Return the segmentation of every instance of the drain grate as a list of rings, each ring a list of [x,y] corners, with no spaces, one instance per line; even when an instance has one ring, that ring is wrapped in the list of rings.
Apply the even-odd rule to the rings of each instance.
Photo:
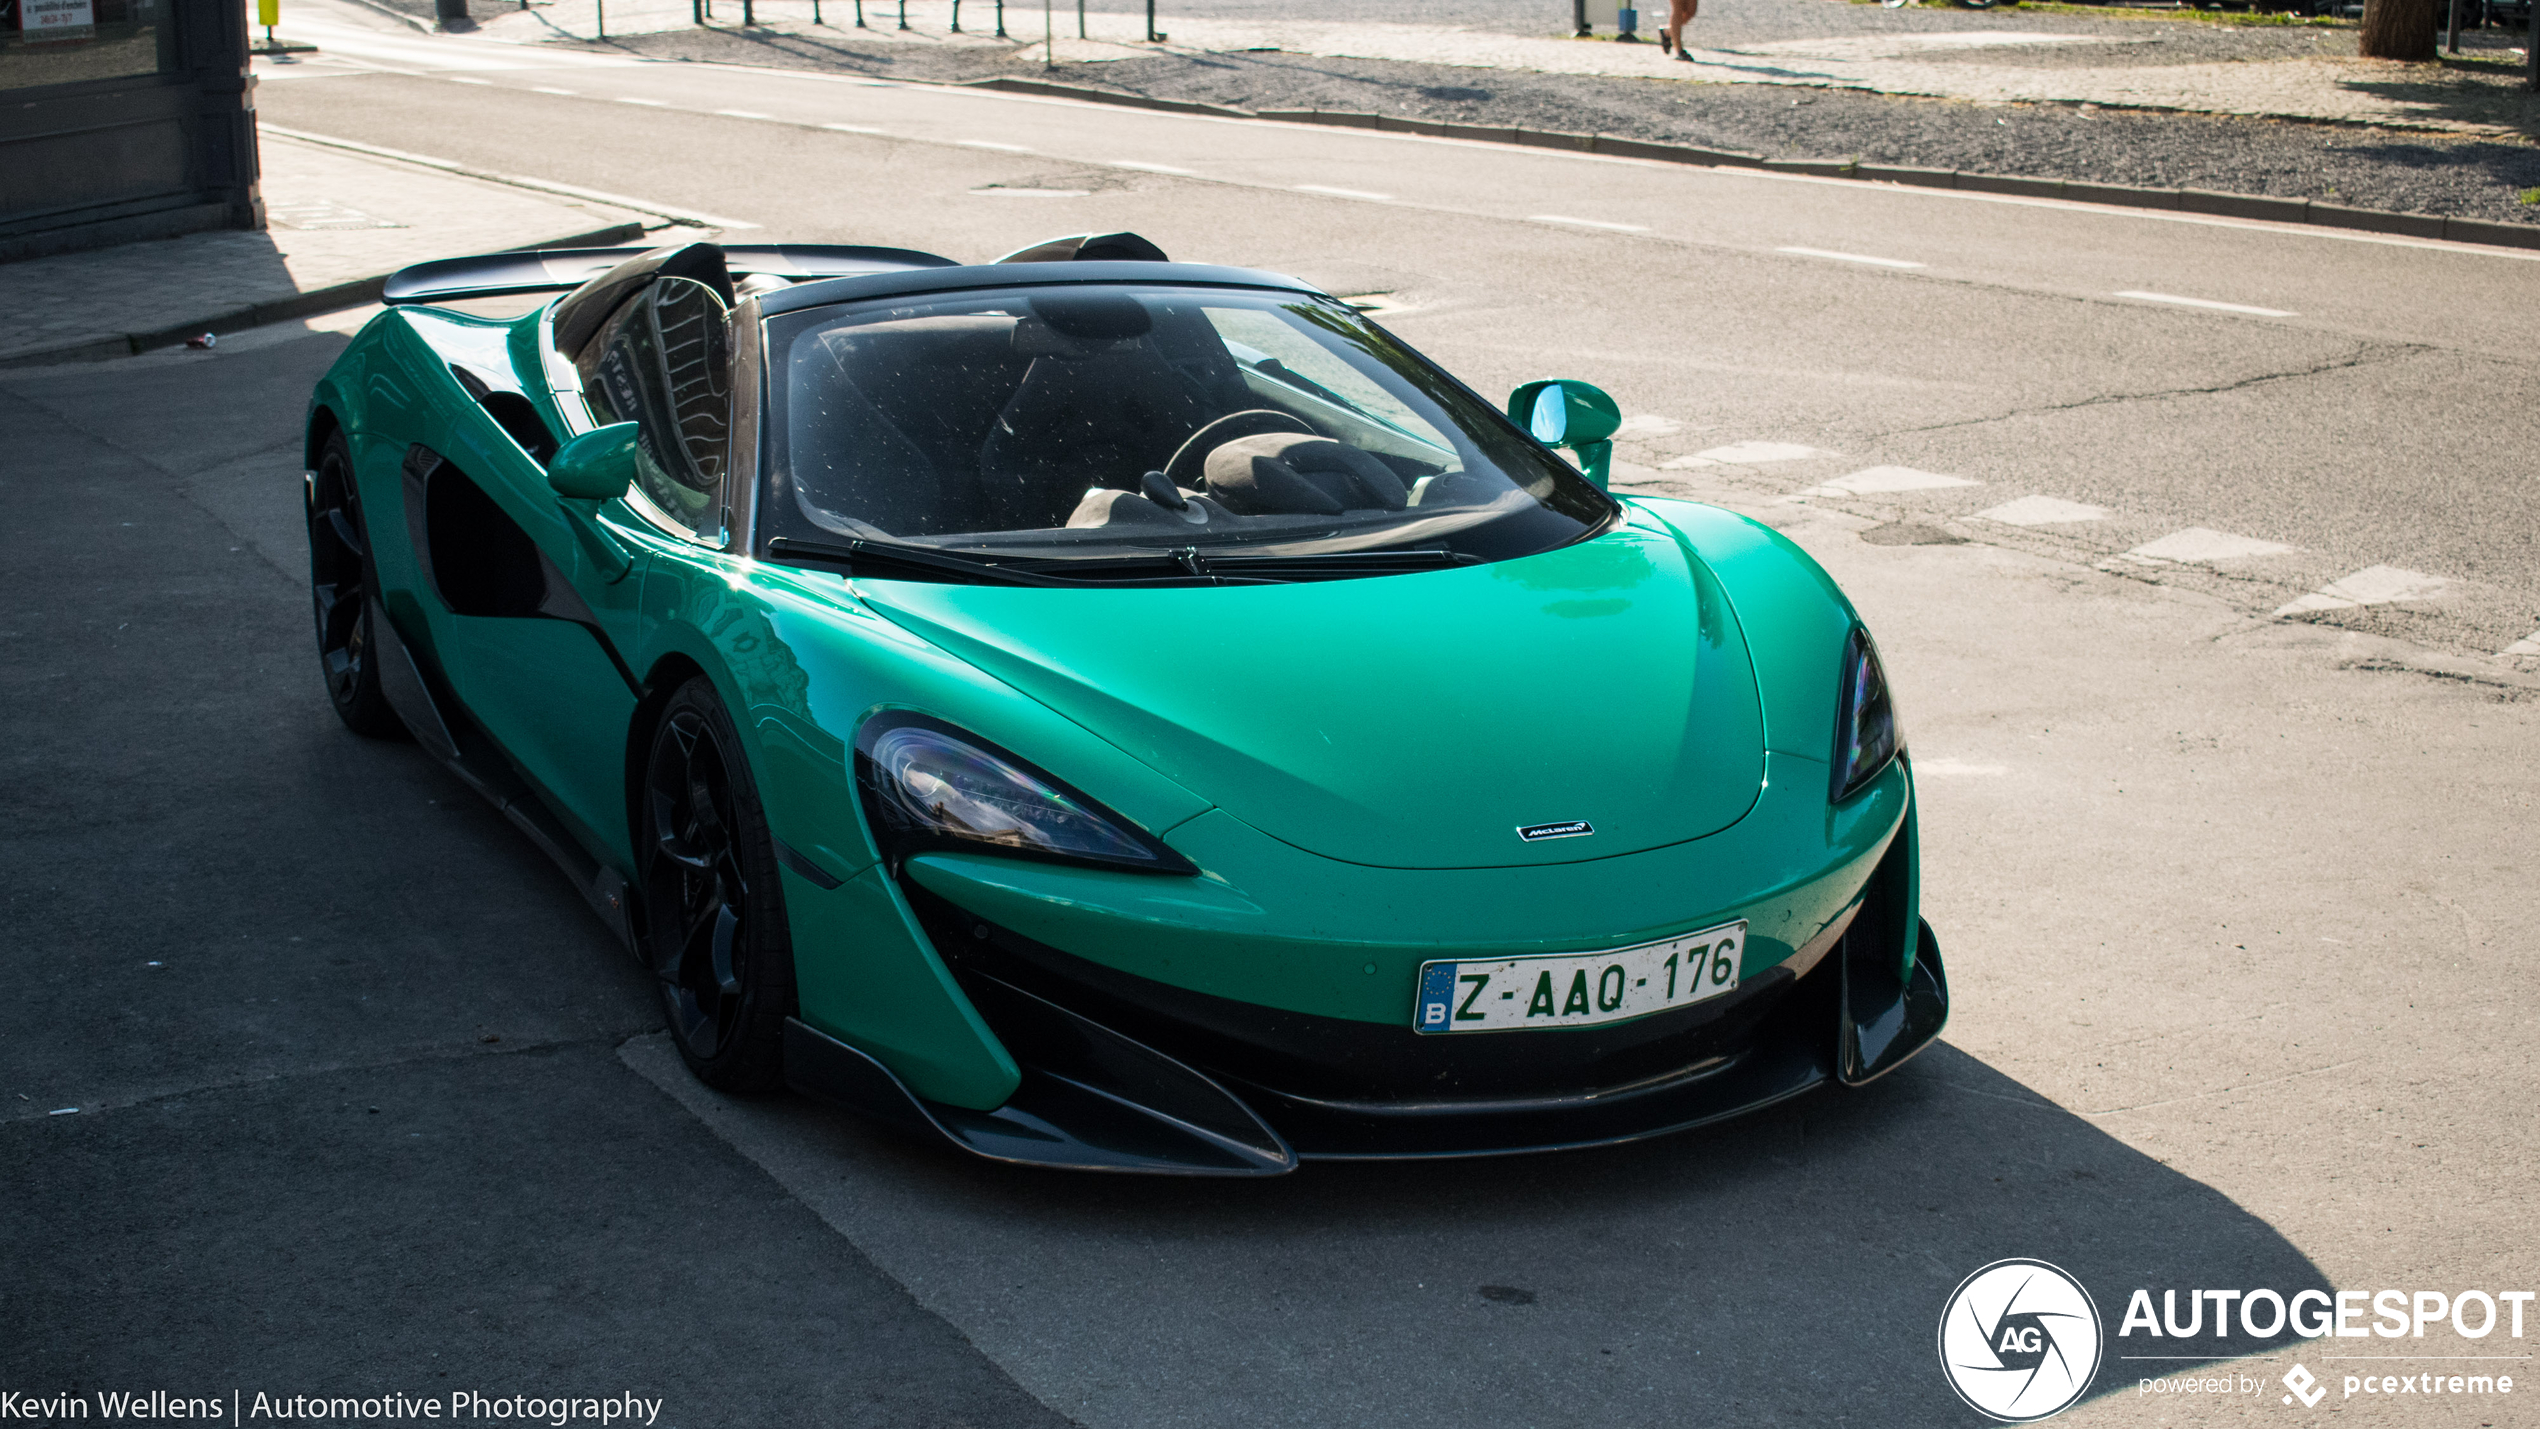
[[[403,228],[407,225],[373,216],[331,200],[320,200],[268,203],[267,216],[270,224],[294,230],[342,230]]]

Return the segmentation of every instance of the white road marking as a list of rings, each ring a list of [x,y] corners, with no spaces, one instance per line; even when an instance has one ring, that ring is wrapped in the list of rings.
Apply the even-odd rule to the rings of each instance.
[[[1806,490],[1805,495],[1862,495],[1979,485],[1975,480],[1952,475],[1925,472],[1901,466],[1875,466]]]
[[[2388,603],[2439,599],[2451,584],[2449,578],[2378,564],[2352,574],[2278,608],[2274,613],[2283,616]]]
[[[1999,776],[2007,773],[2007,767],[1999,764],[1983,764],[1945,758],[1935,759],[1916,759],[1911,766],[1916,776]]]
[[[473,77],[457,75],[445,75],[444,78],[449,82],[473,85],[491,85],[491,81]]]
[[[1063,199],[1089,196],[1090,191],[1078,189],[1063,189],[1020,187],[985,187],[968,191],[975,196],[1009,197],[1043,199]]]
[[[1024,146],[1000,142],[970,139],[956,141],[959,146],[1013,153],[1028,153],[1033,152],[1028,146]]]
[[[627,96],[617,96],[618,101],[631,104],[649,107],[667,107],[665,101],[643,97]]]
[[[883,135],[890,132],[879,127],[842,123],[829,123],[819,126],[823,129],[840,132],[873,135]]]
[[[2506,656],[2531,656],[2540,657],[2540,632],[2508,646],[2499,654]]]
[[[2192,526],[2128,550],[2123,556],[2145,563],[2198,563],[2279,555],[2294,551],[2296,547]]]
[[[576,96],[578,92],[570,89],[550,86],[532,86],[532,92],[569,97]]]
[[[1293,187],[1299,191],[1339,197],[1378,202],[1390,202],[1394,197],[1389,194],[1312,184],[1300,184]]]
[[[2107,509],[2041,495],[2031,495],[1976,513],[1979,518],[2010,525],[2026,527],[2103,520],[2110,514]]]
[[[1195,176],[1196,171],[1190,169],[1141,161],[1121,160],[1113,160],[1109,163],[1114,167],[1177,176]]]
[[[1551,214],[1530,215],[1530,221],[1543,222],[1584,227],[1607,231],[1622,232],[1649,232],[1647,226]]]
[[[2125,290],[2114,294],[2120,297],[2149,302],[2185,306],[2264,317],[2291,317],[2299,314],[2283,310],[2139,290]]]
[[[475,178],[592,201],[708,228],[731,229],[756,229],[758,224],[532,177],[477,169],[450,160],[259,122],[260,133],[407,162]]]
[[[1790,254],[1899,269],[1917,269],[1925,267],[1923,263],[1907,260],[1893,259],[1806,247],[1782,246],[1777,251]]]
[[[1664,464],[1668,469],[1712,465],[1753,465],[1812,458],[1830,454],[1805,445],[1762,441],[1744,441],[1702,451]]]
[[[755,120],[769,120],[774,117],[765,113],[735,109],[720,109],[713,112],[721,116]]]
[[[1617,437],[1632,438],[1671,435],[1680,430],[1682,424],[1677,420],[1651,414],[1637,414],[1624,419],[1613,434]]]

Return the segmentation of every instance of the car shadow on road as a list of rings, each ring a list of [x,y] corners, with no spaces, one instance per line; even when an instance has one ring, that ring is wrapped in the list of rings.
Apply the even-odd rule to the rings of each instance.
[[[1825,1422],[1876,1407],[1881,1424],[1965,1421],[1934,1357],[1941,1307],[1963,1278],[1994,1260],[2026,1256],[2062,1266],[2091,1291],[2104,1324],[2099,1393],[2133,1393],[2138,1379],[2286,1344],[2290,1338],[2116,1336],[2133,1289],[2176,1290],[2183,1322],[2195,1287],[2274,1288],[2287,1297],[2325,1282],[2303,1253],[2256,1214],[1961,1051],[1942,1043],[1872,1088],[1822,1093],[1719,1127],[1617,1148],[1480,1161],[1315,1164],[1275,1181],[1205,1181],[1056,1174],[992,1165],[901,1140],[799,1099],[736,1104],[680,1085],[667,1047],[627,1059],[700,1113],[1054,1406],[1090,1422],[1215,1422],[1228,1384],[1295,1399],[1299,1422],[1659,1422],[1660,1416]]]

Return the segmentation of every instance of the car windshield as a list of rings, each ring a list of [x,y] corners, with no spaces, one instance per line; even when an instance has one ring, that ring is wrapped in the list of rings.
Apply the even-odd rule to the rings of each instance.
[[[1155,285],[1040,287],[845,304],[778,315],[768,321],[768,350],[777,369],[758,532],[777,551],[818,545],[898,552],[909,574],[983,558],[1056,562],[1177,553],[1187,567],[1211,559],[1274,560],[1398,552],[1452,563],[1504,559],[1571,543],[1600,528],[1618,509],[1607,496],[1458,383],[1341,303],[1292,292]]]

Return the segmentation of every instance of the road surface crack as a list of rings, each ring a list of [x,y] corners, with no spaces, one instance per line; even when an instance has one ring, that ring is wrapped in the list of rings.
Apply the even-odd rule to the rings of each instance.
[[[2297,380],[2366,366],[2433,350],[2422,344],[2367,343],[2342,357],[2295,368],[2265,372],[2221,383],[2130,393],[2105,394],[2066,402],[2016,408],[1997,414],[1892,430],[1879,434],[1879,439],[1967,428],[2095,407],[2229,393],[2275,382]]]

